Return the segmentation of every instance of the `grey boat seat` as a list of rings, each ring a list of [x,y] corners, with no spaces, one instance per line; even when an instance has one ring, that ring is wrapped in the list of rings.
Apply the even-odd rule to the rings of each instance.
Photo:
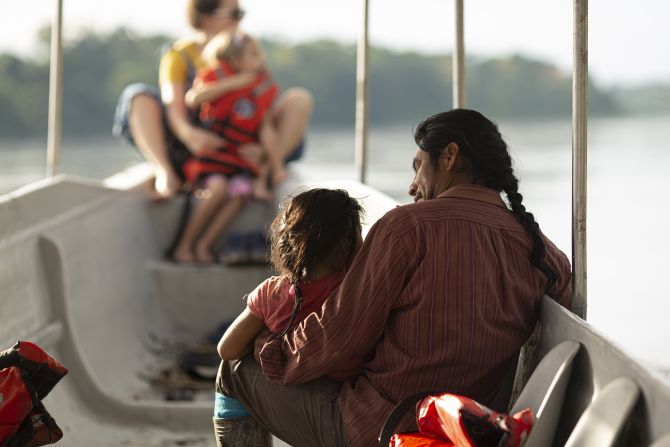
[[[536,421],[530,434],[524,446],[529,447],[539,446],[544,447],[552,445],[561,412],[568,383],[570,379],[574,359],[582,346],[576,341],[565,341],[551,349],[544,357],[535,369],[512,407],[511,415],[530,407],[536,417]]]
[[[621,377],[607,384],[588,406],[580,418],[566,443],[566,447],[600,446],[604,447],[613,445],[639,399],[640,390],[637,384],[628,378]]]

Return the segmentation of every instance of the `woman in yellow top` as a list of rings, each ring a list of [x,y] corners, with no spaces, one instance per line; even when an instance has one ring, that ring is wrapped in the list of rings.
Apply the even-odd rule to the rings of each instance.
[[[124,90],[117,106],[113,132],[136,147],[153,167],[155,175],[154,187],[157,198],[169,198],[181,190],[183,178],[180,169],[182,163],[191,153],[195,154],[203,150],[215,150],[222,146],[223,140],[211,131],[198,127],[197,122],[185,105],[185,95],[191,86],[196,71],[203,67],[201,52],[205,45],[218,33],[227,31],[234,32],[245,13],[239,6],[238,0],[189,0],[187,9],[188,21],[197,32],[193,38],[179,40],[162,56],[159,71],[160,92],[153,86],[145,84],[132,84]],[[303,88],[292,88],[280,96],[269,113],[277,131],[276,147],[265,149],[279,153],[287,162],[299,158],[302,152],[302,139],[312,111],[313,101],[310,93]],[[219,96],[230,90],[238,89],[253,81],[253,75],[243,73],[229,77],[215,89],[211,88],[199,95],[202,102]],[[256,145],[241,148],[241,153],[256,161],[262,154],[262,149]],[[219,204],[210,204],[213,209]]]

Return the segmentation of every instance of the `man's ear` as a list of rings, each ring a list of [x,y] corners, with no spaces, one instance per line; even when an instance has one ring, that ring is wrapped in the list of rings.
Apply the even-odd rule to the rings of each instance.
[[[458,157],[459,157],[460,149],[457,143],[451,141],[446,147],[443,151],[441,155],[440,159],[443,164],[443,168],[447,171],[452,170],[456,165]]]

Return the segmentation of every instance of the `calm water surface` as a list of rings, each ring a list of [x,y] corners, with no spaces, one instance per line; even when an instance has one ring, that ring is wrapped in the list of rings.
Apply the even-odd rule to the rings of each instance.
[[[599,330],[634,356],[660,369],[670,371],[670,290],[666,282],[670,247],[670,201],[666,198],[670,187],[670,146],[667,135],[670,117],[591,119],[589,131],[588,236],[588,320]],[[534,213],[544,232],[569,256],[571,251],[571,130],[569,121],[546,122],[500,122],[500,128],[511,149],[527,209]],[[409,202],[406,192],[412,175],[410,166],[414,151],[410,124],[389,128],[372,128],[370,136],[370,160],[369,183],[403,202]],[[107,138],[65,140],[61,167],[64,172],[87,177],[102,178],[141,160],[134,152]],[[320,129],[309,132],[307,152],[299,168],[317,173],[324,178],[354,178],[353,161],[353,129]],[[33,140],[16,141],[0,140],[0,194],[24,184],[42,178],[44,174],[45,141]]]

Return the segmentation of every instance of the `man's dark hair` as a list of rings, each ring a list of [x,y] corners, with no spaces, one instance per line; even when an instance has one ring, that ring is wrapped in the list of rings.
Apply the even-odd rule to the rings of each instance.
[[[289,200],[275,218],[272,224],[270,233],[271,241],[270,259],[277,272],[293,284],[309,279],[315,265],[334,256],[338,256],[346,250],[345,267],[350,264],[355,253],[363,210],[360,204],[345,191],[319,188],[302,192]]]
[[[430,117],[418,124],[414,133],[415,142],[421,150],[428,152],[432,163],[435,168],[441,153],[450,143],[455,142],[459,148],[459,152],[464,164],[462,168],[471,174],[475,183],[502,192],[506,192],[513,214],[531,236],[533,241],[530,262],[548,278],[547,291],[556,283],[556,274],[545,260],[546,248],[539,226],[532,213],[527,212],[522,202],[523,198],[518,191],[518,180],[514,173],[507,145],[503,139],[496,125],[480,113],[473,110],[461,109],[454,109]]]

